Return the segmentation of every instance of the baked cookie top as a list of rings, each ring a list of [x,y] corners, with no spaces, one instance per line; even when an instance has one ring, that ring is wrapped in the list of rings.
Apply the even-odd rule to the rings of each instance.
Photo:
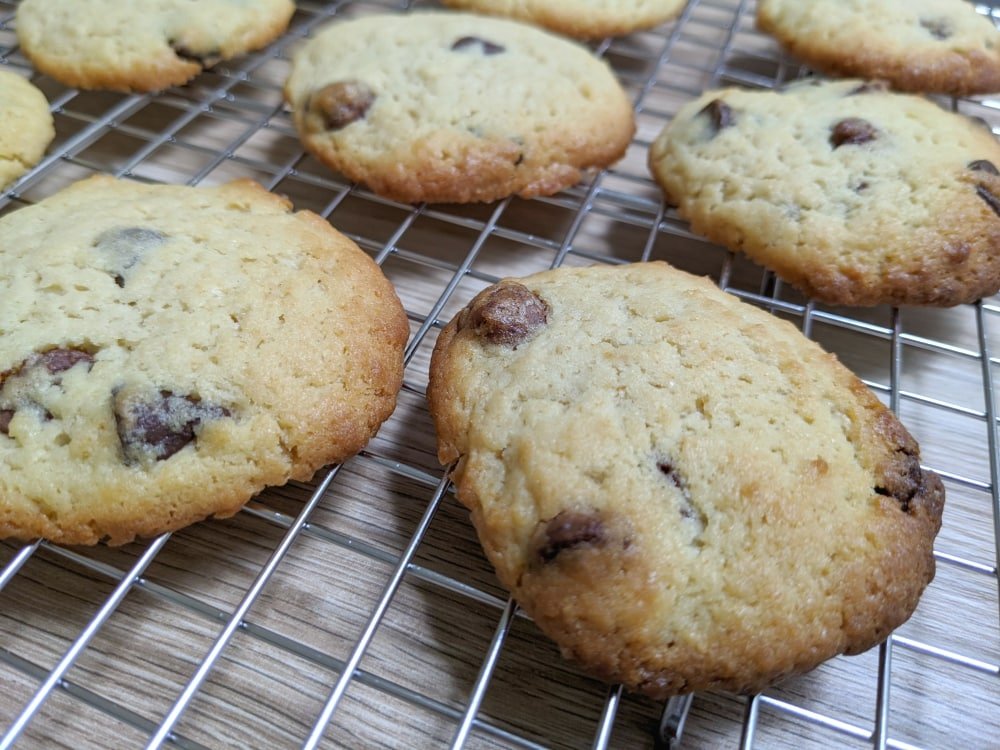
[[[444,4],[456,8],[513,18],[535,24],[566,35],[582,38],[595,38],[627,34],[637,30],[647,29],[677,17],[688,0],[554,0],[450,0],[443,0]]]
[[[634,130],[631,103],[607,65],[579,45],[519,23],[462,13],[422,12],[403,15],[378,15],[330,24],[297,52],[285,90],[302,143],[321,161],[381,195],[404,202],[457,202],[492,201],[514,194],[529,197],[554,193],[579,181],[583,168],[605,166],[622,157]]]
[[[292,0],[123,0],[24,0],[18,7],[16,19],[18,39],[22,49],[38,70],[71,87],[125,91],[155,91],[187,82],[206,68],[263,46],[284,32],[295,9]]]
[[[48,103],[43,93],[23,77],[8,71],[0,71],[0,188],[6,187],[40,161],[47,147],[55,135],[53,120]]]
[[[428,393],[443,464],[458,460],[453,473],[459,499],[468,506],[483,546],[500,579],[544,632],[595,675],[656,697],[705,689],[756,691],[783,676],[808,669],[837,654],[860,652],[879,642],[909,616],[934,572],[932,542],[940,524],[944,490],[938,476],[920,468],[918,446],[900,423],[855,376],[789,324],[717,290],[709,281],[655,263],[549,271],[489,287],[442,330],[433,356]]]
[[[310,477],[320,466],[345,459],[359,450],[392,411],[402,375],[402,352],[409,326],[392,286],[367,255],[315,214],[298,211],[249,180],[210,189],[144,185],[95,176],[0,221],[0,537],[45,538],[68,544],[120,543],[178,528],[211,515],[227,517],[262,487]]]
[[[975,300],[1000,289],[1000,146],[989,129],[976,121],[947,111],[920,97],[889,93],[881,85],[848,80],[836,82],[809,81],[775,91],[724,90],[708,92],[682,108],[655,141],[649,152],[650,169],[668,197],[696,231],[729,248],[742,251],[815,299],[844,305],[905,304],[946,306]]]
[[[1000,33],[990,20],[976,12],[972,3],[964,0],[759,0],[757,19],[759,28],[773,35],[794,55],[813,67],[828,74],[888,80],[896,90],[916,92],[943,93],[959,96],[1000,91]]]

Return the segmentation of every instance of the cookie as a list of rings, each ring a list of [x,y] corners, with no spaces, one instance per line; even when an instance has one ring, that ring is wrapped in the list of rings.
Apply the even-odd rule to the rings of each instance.
[[[481,293],[443,329],[433,354],[428,393],[442,463],[457,461],[452,475],[460,500],[470,508],[480,540],[500,579],[543,631],[594,675],[656,698],[703,689],[754,691],[836,655],[866,651],[908,618],[935,571],[931,545],[939,527],[944,495],[940,478],[920,467],[918,446],[900,423],[855,376],[789,324],[720,291],[710,283],[659,263],[551,270],[519,280],[507,279]]]
[[[7,186],[39,162],[55,134],[53,121],[45,95],[23,77],[9,71],[0,71],[0,188]]]
[[[965,96],[1000,91],[1000,32],[989,19],[977,13],[972,3],[962,0],[761,0],[758,5],[757,24],[760,29],[773,35],[793,55],[819,71],[833,75],[887,80],[896,90]]]
[[[175,529],[209,516],[229,517],[263,487],[308,478],[321,466],[346,459],[360,449],[392,411],[402,375],[402,353],[409,325],[392,287],[371,259],[316,214],[292,211],[290,205],[247,179],[216,188],[151,186],[94,176],[0,220],[0,499],[0,538],[44,538],[67,544],[119,543]]]
[[[292,0],[133,0],[24,0],[17,9],[17,36],[22,50],[38,70],[71,87],[147,92],[187,83],[204,69],[265,45],[284,32],[295,9]]]
[[[1000,289],[1000,175],[1000,147],[989,129],[976,121],[944,110],[920,97],[887,92],[882,85],[849,80],[834,82],[811,81],[776,91],[722,90],[707,93],[682,108],[650,148],[649,161],[653,175],[694,230],[731,249],[742,251],[809,295],[832,304],[867,306],[881,303],[946,306],[973,301]]]
[[[488,202],[515,194],[525,197],[552,194],[579,181],[585,168],[607,166],[622,156],[634,130],[631,104],[607,65],[576,44],[522,24],[468,14],[424,12],[404,15],[379,15],[335,23],[322,30],[296,53],[285,91],[301,141],[320,161],[385,197],[404,202]]]
[[[675,18],[686,4],[686,0],[558,0],[554,2],[547,0],[443,0],[445,5],[460,9],[513,18],[541,26],[560,33],[579,38],[595,38],[623,35],[636,31],[650,28]]]

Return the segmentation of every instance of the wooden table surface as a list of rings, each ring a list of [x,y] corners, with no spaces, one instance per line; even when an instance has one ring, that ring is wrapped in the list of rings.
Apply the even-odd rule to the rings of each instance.
[[[793,321],[856,372],[899,414],[921,444],[925,465],[943,474],[948,494],[937,575],[914,617],[898,631],[887,651],[836,659],[751,701],[722,693],[695,695],[680,747],[824,748],[876,746],[967,749],[1000,747],[1000,628],[997,571],[998,458],[993,384],[1000,361],[1000,306],[996,299],[945,310],[837,309],[814,305],[752,264],[700,240],[662,202],[645,169],[647,146],[681,104],[712,85],[771,87],[806,73],[753,28],[754,2],[693,0],[680,20],[649,32],[591,45],[612,63],[636,104],[638,132],[622,163],[553,198],[472,206],[406,206],[384,201],[346,182],[303,154],[279,95],[291,53],[313,29],[336,17],[433,7],[432,2],[301,2],[289,33],[264,52],[222,64],[190,85],[151,96],[74,91],[33,73],[15,45],[13,3],[0,2],[0,50],[7,67],[31,76],[52,101],[58,134],[47,159],[1,199],[13,211],[95,171],[151,181],[212,184],[247,176],[323,215],[379,260],[405,303],[412,329],[405,383],[396,412],[364,453],[337,469],[264,493],[231,520],[204,522],[166,537],[112,549],[0,543],[0,728],[21,731],[17,747],[140,747],[162,734],[179,747],[299,747],[313,731],[346,663],[360,655],[323,735],[323,747],[446,747],[458,731],[477,685],[485,689],[465,747],[652,747],[663,705],[612,690],[578,672],[523,615],[513,614],[437,461],[424,395],[429,355],[441,325],[486,283],[551,267],[659,259],[713,278],[744,298]],[[986,119],[1000,132],[1000,98],[941,103]],[[479,675],[491,652],[492,674]]]

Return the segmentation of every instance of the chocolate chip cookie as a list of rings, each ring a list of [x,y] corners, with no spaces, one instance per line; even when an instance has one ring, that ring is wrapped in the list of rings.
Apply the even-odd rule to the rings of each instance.
[[[205,68],[264,46],[284,32],[294,11],[293,0],[127,0],[24,0],[17,9],[17,35],[21,48],[38,70],[71,87],[146,92],[186,83]]]
[[[887,80],[898,91],[939,93],[963,96],[1000,91],[1000,33],[992,21],[976,12],[973,4],[964,0],[762,0],[758,5],[757,21],[759,28],[774,35],[789,52],[812,67],[829,74]]]
[[[500,580],[561,650],[597,676],[657,698],[697,690],[755,691],[840,653],[855,654],[875,645],[909,617],[934,573],[932,543],[940,524],[944,493],[939,476],[921,468],[918,446],[903,426],[854,375],[788,324],[662,263],[548,271],[519,280],[507,279],[477,295],[441,332],[432,359],[428,394],[442,463],[456,462],[452,477]]]
[[[525,197],[552,194],[579,181],[585,168],[606,166],[622,156],[634,130],[631,104],[607,65],[576,44],[522,24],[468,14],[424,12],[401,15],[378,15],[331,24],[298,50],[284,91],[304,146],[327,165],[385,197],[405,202],[486,202],[515,194]]]
[[[365,253],[316,215],[298,211],[249,180],[210,189],[144,185],[95,176],[0,221],[0,538],[46,538],[64,544],[120,543],[178,528],[206,517],[233,515],[256,491],[294,479],[306,480],[322,465],[343,460],[359,450],[393,409],[402,374],[402,352],[409,326],[392,286]]]
[[[653,175],[694,230],[731,249],[741,251],[819,301],[847,305],[903,304],[947,306],[975,300],[1000,290],[1000,147],[991,131],[980,122],[944,110],[924,98],[888,92],[882,84],[849,80],[834,82],[806,81],[778,91],[724,90],[709,92],[682,108],[650,148],[649,163]]]
[[[541,26],[560,33],[579,38],[595,38],[627,34],[638,30],[647,29],[675,18],[686,4],[687,0],[555,0],[447,0],[443,0],[445,5],[460,9],[513,18]]]
[[[6,187],[40,161],[47,147],[55,135],[53,120],[48,103],[43,93],[22,77],[9,71],[0,71],[0,188]]]

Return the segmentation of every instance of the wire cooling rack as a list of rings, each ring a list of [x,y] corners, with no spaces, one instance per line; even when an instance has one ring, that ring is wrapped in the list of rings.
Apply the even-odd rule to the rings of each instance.
[[[346,182],[302,153],[280,96],[291,52],[318,27],[338,17],[432,6],[417,2],[301,2],[288,34],[258,54],[220,65],[188,86],[149,96],[75,91],[33,74],[16,45],[13,4],[0,2],[0,61],[32,77],[50,99],[58,134],[47,158],[0,199],[6,211],[40,200],[70,182],[100,171],[136,180],[209,185],[248,176],[327,218],[375,257],[401,293],[411,324],[405,383],[397,411],[364,453],[305,482],[265,492],[232,519],[202,523],[170,535],[117,548],[61,548],[44,543],[0,545],[0,747],[292,747],[513,747],[1000,748],[1000,603],[998,599],[998,450],[994,377],[1000,362],[1000,306],[996,299],[946,310],[836,309],[812,303],[748,262],[698,239],[662,202],[644,167],[648,145],[681,104],[716,84],[769,88],[806,73],[753,28],[754,3],[737,0],[693,0],[676,23],[592,46],[615,67],[636,106],[638,135],[622,163],[553,198],[461,207],[399,205]],[[499,587],[437,462],[424,395],[428,358],[441,325],[486,283],[555,266],[636,261],[657,258],[714,279],[731,293],[793,321],[855,371],[899,414],[920,442],[926,465],[943,475],[948,495],[944,526],[937,542],[938,574],[913,618],[883,647],[857,657],[839,658],[753,698],[706,693],[662,705],[598,684],[564,661]],[[942,102],[1000,127],[1000,100]]]

